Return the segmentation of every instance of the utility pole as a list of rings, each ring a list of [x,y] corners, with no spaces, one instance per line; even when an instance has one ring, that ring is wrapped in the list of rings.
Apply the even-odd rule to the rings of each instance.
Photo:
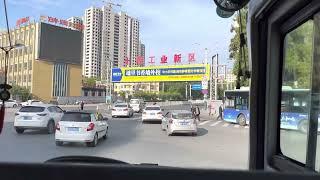
[[[218,54],[213,55],[211,60],[212,60],[210,68],[210,87],[209,85],[210,93],[210,100],[214,100],[213,99],[217,100],[217,87],[218,71]],[[216,61],[214,60],[216,57]]]
[[[218,56],[220,55],[216,54],[215,69],[215,77],[214,84],[215,82],[214,88],[215,86],[215,93],[214,91],[215,96],[215,100],[217,100],[217,87],[218,73],[218,66],[219,62],[217,61],[219,60]]]
[[[188,99],[188,84],[189,83],[185,82],[185,95],[187,101]]]
[[[192,99],[192,87],[190,86],[192,86],[190,82],[189,84],[189,97],[191,101]]]

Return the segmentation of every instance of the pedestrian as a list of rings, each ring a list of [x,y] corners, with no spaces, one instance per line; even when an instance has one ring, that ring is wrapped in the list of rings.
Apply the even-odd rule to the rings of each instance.
[[[195,113],[195,115],[199,122],[200,122],[200,109],[198,105],[196,105],[196,107],[194,111]]]
[[[85,102],[81,101],[80,106],[81,110],[85,109],[84,108],[84,103]]]
[[[222,120],[223,113],[222,115],[223,111],[221,104],[219,107],[219,115],[218,119],[221,120]]]

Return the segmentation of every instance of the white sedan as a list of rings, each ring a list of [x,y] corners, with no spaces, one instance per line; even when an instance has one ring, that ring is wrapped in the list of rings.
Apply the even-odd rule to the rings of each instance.
[[[195,118],[193,116],[192,112],[184,110],[176,110],[169,112],[163,117],[161,125],[162,130],[166,130],[168,136],[170,136],[175,133],[190,133],[194,136],[198,135],[197,134],[197,122]]]
[[[18,107],[18,102],[17,104],[16,100],[12,100],[10,99],[7,101],[5,101],[5,107],[15,108]],[[0,105],[2,105],[2,101],[0,101]]]
[[[116,103],[112,109],[112,113],[111,111],[112,117],[118,117],[123,116],[128,117],[132,117],[134,113],[132,108],[131,108],[129,104],[125,103],[117,103],[117,105]]]
[[[64,113],[62,109],[57,106],[53,105],[45,104],[37,105],[31,105],[22,107],[19,111],[15,113],[15,115],[14,126],[17,133],[19,134],[23,133],[26,129],[45,129],[49,134],[54,133],[56,124],[61,118],[63,114]]]
[[[107,120],[103,119],[101,114],[97,115],[93,113],[81,111],[65,112],[60,122],[56,125],[55,141],[57,146],[61,146],[65,142],[80,142],[85,143],[89,147],[94,147],[98,144],[98,140],[101,138],[106,139],[108,135],[108,125]]]
[[[148,107],[147,105],[143,111],[142,116],[142,122],[151,121],[157,121],[161,122],[162,118],[163,118],[162,111],[160,107],[161,106],[155,105],[148,105]]]

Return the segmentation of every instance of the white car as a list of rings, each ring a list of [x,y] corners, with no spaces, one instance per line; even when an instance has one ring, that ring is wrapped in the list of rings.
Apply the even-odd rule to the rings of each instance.
[[[132,109],[129,104],[125,103],[117,103],[117,105],[116,103],[112,109],[112,113],[111,111],[112,117],[118,117],[123,116],[128,117],[132,117],[134,113]]]
[[[132,108],[134,112],[141,112],[144,106],[144,101],[141,99],[131,99],[130,102],[131,103],[129,103]]]
[[[13,100],[9,99],[8,101],[5,101],[5,107],[15,108],[19,106],[18,105],[16,101],[17,100]],[[0,105],[2,105],[2,101],[0,101]]]
[[[28,101],[20,103],[21,108],[22,107],[30,105],[44,104],[44,103],[38,100],[28,100]]]
[[[192,113],[192,112],[185,110],[176,110],[169,112],[163,117],[161,125],[162,130],[166,130],[168,136],[170,136],[175,133],[190,133],[194,136],[198,135],[197,134],[197,121],[194,117]]]
[[[27,129],[46,129],[49,134],[54,133],[56,123],[62,118],[64,111],[59,107],[54,105],[44,104],[40,104],[36,105],[32,105],[21,107],[19,111],[15,113],[14,127],[15,127],[16,132],[20,134],[22,133]]]
[[[81,142],[85,143],[90,147],[95,147],[97,144],[100,138],[106,139],[108,134],[108,125],[107,121],[103,118],[101,114],[97,116],[93,113],[81,111],[75,111],[73,112],[65,112],[60,122],[56,125],[55,140],[57,146],[61,146],[65,142]]]
[[[142,116],[142,122],[151,121],[157,121],[161,122],[163,117],[162,111],[160,106],[156,105],[148,105],[148,107],[147,105],[143,111]]]

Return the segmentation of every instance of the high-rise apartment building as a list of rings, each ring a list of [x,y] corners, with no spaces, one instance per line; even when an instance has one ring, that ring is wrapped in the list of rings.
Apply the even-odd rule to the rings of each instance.
[[[101,71],[101,60],[102,38],[102,10],[99,8],[92,7],[90,8],[85,10],[84,20],[85,28],[84,26],[83,37],[83,75],[86,77],[100,77]]]
[[[140,42],[139,45],[139,57],[140,55],[143,59],[143,61],[141,65],[139,66],[143,66],[141,67],[145,66],[145,45]]]
[[[136,66],[138,65],[136,59],[137,61],[136,57],[139,56],[139,22],[137,19],[133,18],[128,18],[128,37],[129,41],[128,54],[130,56],[128,56],[131,62],[131,66]]]
[[[112,67],[119,67],[126,66],[127,58],[131,63],[128,65],[136,66],[136,58],[139,54],[139,21],[136,19],[129,16],[124,12],[120,12],[118,13],[114,12],[111,5],[108,5],[101,8],[90,8],[85,11],[84,22],[85,26],[84,33],[83,75],[87,77],[95,77],[99,76],[104,81],[109,81]]]
[[[74,25],[83,25],[83,21],[82,18],[74,16],[67,19],[68,22],[73,24]],[[77,30],[77,28],[73,27],[70,28],[73,30]]]

